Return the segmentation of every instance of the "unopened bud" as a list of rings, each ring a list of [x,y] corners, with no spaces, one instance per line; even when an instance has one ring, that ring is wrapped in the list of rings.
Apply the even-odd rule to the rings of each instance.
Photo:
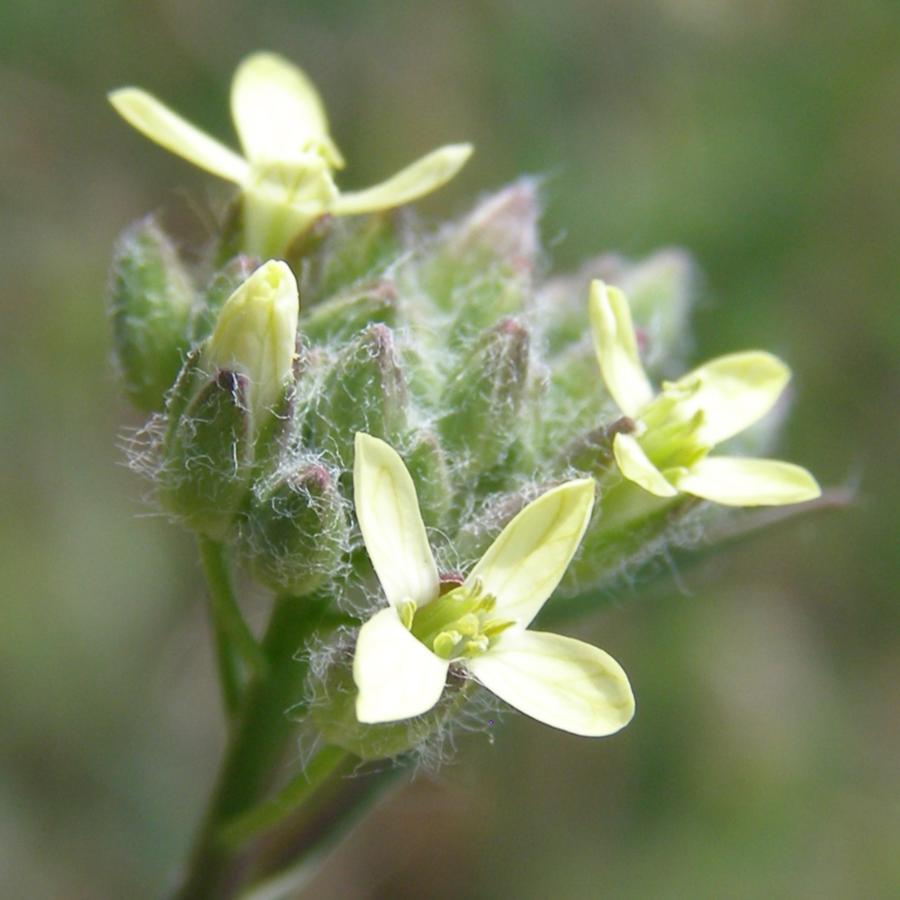
[[[380,277],[386,267],[395,257],[398,251],[399,240],[397,222],[400,217],[397,211],[389,210],[367,216],[341,217],[334,220],[325,238],[318,262],[320,267],[314,280],[315,297],[322,298],[340,292],[348,285],[364,280]]]
[[[164,451],[164,463],[159,474],[159,496],[164,506],[182,519],[189,528],[220,540],[228,535],[236,513],[246,494],[251,473],[252,444],[249,413],[246,398],[250,383],[245,375],[223,369],[205,384],[175,420],[171,421]]]
[[[120,239],[115,251],[110,278],[110,302],[115,354],[124,388],[129,399],[144,412],[162,410],[165,395],[175,380],[190,342],[190,314],[194,291],[189,277],[172,243],[152,217],[148,217],[130,227]]]
[[[241,548],[259,579],[275,590],[301,596],[315,590],[323,580],[333,576],[337,570],[348,539],[348,527],[339,491],[331,473],[323,465],[311,463],[297,467],[294,472],[256,490],[241,529]]]
[[[462,253],[482,253],[504,262],[515,272],[529,272],[534,268],[540,249],[538,222],[541,212],[538,197],[537,182],[532,178],[523,178],[484,198],[458,226],[454,239],[455,247]]]
[[[450,509],[453,496],[452,486],[446,456],[436,434],[429,430],[422,430],[413,437],[409,451],[405,455],[406,466],[415,484],[420,510],[425,524],[430,527],[439,527]]]
[[[210,370],[227,370],[241,373],[248,381],[248,404],[254,428],[259,428],[266,412],[276,406],[291,376],[296,343],[299,302],[296,280],[286,263],[271,260],[258,269],[225,301],[204,353],[204,363]]]
[[[311,307],[302,320],[302,330],[305,337],[314,344],[348,339],[372,323],[393,324],[396,310],[396,292],[392,282],[386,280],[377,282],[347,294],[337,296]]]
[[[519,431],[519,417],[527,382],[529,361],[529,333],[522,324],[508,318],[484,333],[449,381],[441,404],[450,411],[438,423],[443,441],[449,452],[462,455],[461,462],[477,471],[484,471],[500,462]]]
[[[341,351],[326,376],[320,393],[311,403],[306,423],[312,445],[333,453],[343,468],[352,463],[355,432],[364,432],[395,444],[406,427],[407,415],[407,392],[404,378],[395,349],[393,335],[387,326],[375,323],[367,328]]]

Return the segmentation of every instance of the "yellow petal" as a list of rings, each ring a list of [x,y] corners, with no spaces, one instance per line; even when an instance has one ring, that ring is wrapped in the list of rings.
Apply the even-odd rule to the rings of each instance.
[[[468,586],[479,580],[484,592],[496,597],[495,614],[500,618],[513,619],[523,626],[527,625],[537,614],[558,584],[578,547],[591,516],[594,496],[594,483],[590,478],[568,482],[548,491],[526,506],[510,521],[466,579]]]
[[[803,467],[777,460],[727,457],[708,457],[695,464],[685,473],[677,476],[677,486],[683,491],[724,505],[739,506],[782,505],[804,502],[820,496],[821,491],[814,477]]]
[[[771,354],[761,351],[750,351],[721,356],[701,366],[674,382],[673,387],[678,390],[699,384],[696,390],[690,390],[679,411],[687,419],[699,409],[704,413],[704,423],[698,433],[698,440],[711,447],[731,437],[758,421],[772,408],[790,379],[790,369],[780,360]]]
[[[291,160],[306,149],[324,149],[333,168],[342,165],[340,155],[328,137],[328,125],[323,105],[315,87],[302,70],[276,54],[262,52],[253,54],[242,61],[234,75],[231,94],[232,116],[247,157],[254,163]]]
[[[617,288],[607,287],[601,280],[594,280],[591,284],[589,299],[589,313],[595,350],[605,384],[616,403],[625,415],[636,417],[642,409],[653,397],[653,390],[641,362],[627,298]]]
[[[415,638],[402,624],[395,609],[389,608],[377,613],[361,627],[357,641],[353,664],[353,679],[359,691],[356,702],[356,712],[359,722],[376,723],[401,720],[424,713],[435,705],[443,692],[449,663],[439,658]]]
[[[470,144],[445,145],[423,157],[384,182],[368,189],[356,192],[342,193],[333,203],[330,211],[336,215],[351,215],[388,209],[408,203],[442,186],[457,174],[471,154],[473,148]]]
[[[354,479],[354,498],[356,514],[367,551],[390,604],[397,605],[412,600],[420,607],[436,598],[439,592],[439,578],[420,512],[414,484],[401,458],[386,442],[363,433],[357,433],[355,440]]]
[[[465,666],[483,685],[512,706],[536,720],[571,733],[584,736],[606,736],[623,728],[633,718],[635,703],[627,677],[617,662],[605,652],[586,643],[554,634],[528,631],[513,631],[502,634],[496,644],[483,654],[466,661]]]
[[[109,100],[119,114],[130,124],[147,137],[175,154],[224,179],[237,183],[243,183],[250,168],[245,160],[228,148],[182,118],[144,90],[128,87],[109,93]]]
[[[613,444],[614,455],[619,468],[624,477],[634,482],[648,492],[661,497],[671,497],[676,495],[677,491],[649,459],[636,439],[630,435],[620,433],[615,436]]]

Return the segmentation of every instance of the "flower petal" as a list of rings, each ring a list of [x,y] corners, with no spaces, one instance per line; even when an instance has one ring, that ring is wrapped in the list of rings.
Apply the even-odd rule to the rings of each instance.
[[[289,161],[305,150],[324,149],[331,167],[342,167],[343,161],[328,135],[328,125],[323,105],[315,87],[302,70],[276,54],[261,51],[245,58],[236,70],[232,83],[231,98],[232,115],[247,158],[254,162]]]
[[[512,706],[529,716],[551,726],[582,736],[602,736],[612,734],[627,725],[634,713],[634,698],[626,675],[617,662],[605,652],[581,641],[553,634],[529,631],[514,631],[502,634],[496,644],[483,654],[466,661],[466,667],[483,685]]]
[[[523,627],[532,621],[558,584],[578,547],[591,516],[594,496],[594,483],[592,479],[582,479],[568,482],[548,491],[526,506],[510,521],[466,579],[468,586],[479,579],[485,592],[494,595],[497,601],[495,612],[498,617],[515,619]]]
[[[249,168],[247,162],[233,151],[188,122],[151,95],[137,88],[128,87],[111,92],[108,97],[115,110],[130,124],[147,137],[179,156],[216,175],[232,182],[242,183],[248,174]]]
[[[679,489],[699,497],[730,506],[784,505],[808,501],[820,496],[821,491],[814,477],[803,467],[777,460],[727,457],[708,457],[701,460],[676,479]]]
[[[772,408],[790,379],[790,369],[780,360],[771,354],[760,351],[749,351],[721,356],[701,366],[674,382],[673,387],[677,389],[700,382],[697,390],[689,391],[682,408],[684,417],[688,418],[699,409],[704,412],[704,421],[698,433],[698,440],[711,447],[731,437],[758,421]]]
[[[608,287],[600,280],[594,280],[591,284],[589,299],[589,312],[595,350],[605,384],[613,398],[624,414],[634,417],[653,398],[653,390],[641,363],[627,298],[621,291],[613,287]]]
[[[620,432],[614,437],[613,448],[615,458],[621,472],[626,478],[634,482],[648,492],[661,497],[671,497],[676,495],[677,491],[653,463],[649,459],[637,440],[632,436]]]
[[[359,691],[356,702],[356,712],[359,722],[374,723],[402,720],[426,712],[436,704],[443,691],[449,664],[430,651],[405,628],[394,609],[388,608],[377,613],[361,627],[357,641],[353,664],[353,679]]]
[[[393,208],[410,202],[442,186],[457,174],[472,153],[472,146],[468,144],[446,145],[433,151],[382,183],[362,191],[343,193],[333,202],[330,211],[336,215],[351,215]]]
[[[355,440],[354,481],[354,498],[356,514],[367,551],[390,604],[395,605],[411,600],[420,606],[436,598],[439,592],[439,578],[419,508],[415,486],[401,458],[387,443],[364,433],[357,433]]]

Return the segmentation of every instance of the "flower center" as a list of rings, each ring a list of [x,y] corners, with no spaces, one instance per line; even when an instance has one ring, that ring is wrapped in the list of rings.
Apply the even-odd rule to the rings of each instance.
[[[314,204],[324,208],[336,197],[338,193],[331,176],[330,168],[326,161],[317,153],[301,153],[294,159],[258,163],[254,166],[252,190],[268,198],[270,202],[289,204]]]
[[[406,604],[399,610],[401,619],[415,637],[442,659],[452,660],[476,656],[487,650],[498,635],[513,624],[513,620],[497,618],[492,615],[497,599],[491,594],[484,592],[482,583],[476,579],[473,583],[460,585],[421,608],[416,608],[414,603]]]
[[[674,468],[688,468],[708,453],[710,448],[701,438],[706,419],[704,411],[696,406],[694,398],[701,386],[698,381],[687,385],[664,384],[662,392],[645,408],[639,420],[640,432],[637,437],[648,458],[662,471]]]

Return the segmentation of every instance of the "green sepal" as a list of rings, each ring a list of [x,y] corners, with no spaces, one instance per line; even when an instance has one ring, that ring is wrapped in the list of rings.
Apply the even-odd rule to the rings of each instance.
[[[383,324],[372,324],[341,350],[325,377],[321,389],[309,406],[304,427],[309,445],[333,455],[343,469],[352,465],[354,434],[360,431],[396,444],[407,427],[407,392],[404,378],[395,349],[392,330]]]
[[[187,355],[174,383],[166,395],[165,402],[165,414],[167,425],[167,440],[190,402],[194,399],[198,391],[209,379],[208,373],[202,365],[203,347],[199,346],[193,348]]]
[[[610,424],[601,426],[579,434],[566,445],[558,457],[558,464],[564,468],[570,467],[582,472],[598,476],[610,471],[616,465],[613,450],[613,442],[615,435],[620,433],[633,434],[637,427],[635,422],[627,417],[622,416]]]
[[[247,403],[248,379],[240,374],[224,370],[219,372],[200,389],[175,422],[171,422],[165,444],[163,464],[158,474],[160,501],[166,509],[181,518],[188,527],[216,540],[222,540],[229,536],[235,516],[247,493],[251,473],[252,441]]]
[[[345,512],[334,475],[318,462],[295,465],[290,473],[255,487],[249,507],[240,524],[240,549],[259,579],[274,590],[300,596],[308,594],[337,572],[347,545],[349,530]]]
[[[438,422],[439,432],[447,449],[467,475],[486,470],[500,462],[515,439],[520,427],[519,416],[527,384],[529,361],[529,334],[525,326],[512,319],[505,319],[483,334],[449,379],[442,398],[442,408],[450,410]]]
[[[437,704],[430,710],[422,715],[401,721],[378,724],[364,724],[357,721],[355,705],[357,690],[352,677],[352,661],[349,654],[340,653],[330,664],[322,677],[310,679],[309,688],[311,696],[310,716],[322,738],[329,744],[342,748],[363,760],[391,759],[421,748],[431,736],[449,722],[470,693],[472,682],[450,671],[446,688]]]
[[[173,244],[152,216],[148,217],[127,228],[115,248],[111,271],[109,295],[115,356],[125,393],[134,405],[146,413],[163,409],[165,395],[175,381],[190,343],[190,316],[194,293],[194,288]]]

